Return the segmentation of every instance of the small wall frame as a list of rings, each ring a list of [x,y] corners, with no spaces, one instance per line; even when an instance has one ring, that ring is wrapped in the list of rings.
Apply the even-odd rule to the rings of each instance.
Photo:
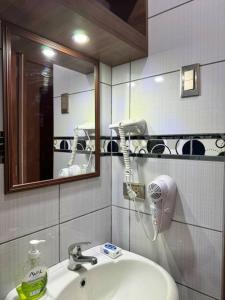
[[[181,98],[192,97],[196,96],[200,96],[200,64],[191,64],[193,65],[183,66],[181,69]]]

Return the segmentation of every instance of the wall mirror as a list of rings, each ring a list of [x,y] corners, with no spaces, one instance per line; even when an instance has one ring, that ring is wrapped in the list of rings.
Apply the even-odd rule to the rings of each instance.
[[[3,23],[3,45],[4,104],[5,156],[5,193],[88,178],[100,175],[99,130],[99,70],[97,61],[78,52],[55,43],[8,23]]]

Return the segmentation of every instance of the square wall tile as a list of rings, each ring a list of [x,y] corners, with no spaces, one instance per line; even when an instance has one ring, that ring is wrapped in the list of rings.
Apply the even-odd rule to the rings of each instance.
[[[215,298],[212,298],[197,292],[191,289],[186,287],[179,284],[177,284],[179,293],[179,300],[215,300]]]
[[[136,119],[142,118],[146,120],[147,124],[147,130],[149,134],[171,134],[181,133],[188,130],[192,132],[192,125],[190,129],[187,123],[186,125],[186,106],[191,104],[195,106],[197,101],[195,98],[195,103],[189,99],[187,102],[181,101],[179,87],[179,83],[180,75],[178,71],[174,73],[161,76],[162,80],[161,82],[156,82],[155,78],[149,78],[134,82],[134,83],[131,89],[131,106],[130,108],[131,118]],[[185,121],[182,120],[184,115]],[[199,113],[198,115],[198,121],[199,119]]]
[[[143,118],[147,121],[148,133],[160,135],[166,134],[221,133],[225,133],[225,126],[224,117],[225,105],[224,101],[225,87],[222,81],[225,76],[225,62],[201,67],[201,95],[198,97],[192,97],[184,99],[180,97],[180,72],[175,72],[157,77],[153,77],[134,82],[131,91],[131,118]],[[160,77],[160,81],[156,80]]]
[[[3,165],[0,165],[0,176],[1,180],[0,185],[0,243],[37,231],[45,228],[51,226],[58,224],[59,218],[59,186],[53,186],[45,188],[36,189],[28,191],[4,195],[3,181],[4,175],[3,169]]]
[[[139,220],[135,212],[131,211],[131,218],[130,243],[131,251],[142,255],[158,263],[168,271],[172,275],[176,282],[180,283],[193,289],[219,299],[221,295],[222,248],[222,233],[189,225],[176,222],[172,222],[170,229],[163,234],[161,234],[156,242],[152,242],[147,239],[144,233]],[[153,231],[152,227],[151,216],[142,214],[144,224],[148,231],[151,238],[153,235]]]
[[[171,176],[175,181],[177,185],[177,195],[174,215],[172,219],[182,222],[196,225],[220,231],[223,231],[223,217],[224,169],[224,163],[222,162],[199,161],[191,160],[157,159],[146,159],[140,158],[136,160],[138,168],[136,169],[138,180],[146,185],[146,200],[144,202],[138,202],[138,206],[141,211],[150,213],[150,208],[151,200],[147,192],[147,185],[158,176],[163,175]],[[133,202],[130,202],[131,209],[134,209]]]
[[[123,157],[113,157],[112,155],[112,204],[116,206],[124,207],[125,208],[129,208],[130,202],[130,200],[124,199],[123,194],[123,190],[124,172],[124,168]]]
[[[60,225],[60,260],[65,260],[68,256],[68,246],[73,243],[83,241],[90,241],[91,245],[82,248],[85,249],[89,248],[111,241],[111,206],[110,208],[106,208],[89,214],[73,220]]]
[[[118,207],[112,206],[112,243],[124,249],[129,251],[129,210],[120,208]]]
[[[111,66],[105,65],[107,64],[100,63],[100,82],[105,83],[111,85],[112,81],[112,70]]]
[[[149,76],[177,70],[182,66],[197,63],[203,64],[220,60],[224,60],[225,56],[225,40],[224,36],[225,26],[225,20],[224,16],[225,6],[225,2],[221,0],[214,1],[210,0],[193,1],[150,19],[149,20],[149,58],[139,60],[132,62],[131,70],[131,76],[132,80]]]
[[[57,225],[53,227],[45,230],[40,231],[37,233],[26,236],[0,245],[0,270],[1,268],[0,277],[0,299],[5,299],[6,294],[11,290],[15,288],[19,284],[20,284],[25,275],[23,272],[24,266],[27,259],[27,253],[30,248],[29,241],[33,239],[42,239],[47,240],[45,244],[40,245],[40,249],[44,263],[49,267],[58,263],[59,261],[59,229]]]
[[[83,180],[61,185],[60,188],[60,221],[63,222],[80,216],[91,212],[95,210],[103,208],[111,205],[111,157],[101,157],[101,176],[99,177]]]
[[[118,84],[130,81],[130,63],[126,63],[112,68],[112,85]]]
[[[123,84],[115,86],[112,87],[112,123],[117,123],[122,120],[126,120],[129,119],[129,104],[130,84],[128,83],[124,83],[126,84]],[[113,135],[115,135],[114,131],[113,130]]]
[[[111,125],[112,105],[112,90],[111,86],[106,85],[101,83],[100,86],[100,134],[103,135],[109,136],[111,135],[111,131],[109,128],[110,123]]]

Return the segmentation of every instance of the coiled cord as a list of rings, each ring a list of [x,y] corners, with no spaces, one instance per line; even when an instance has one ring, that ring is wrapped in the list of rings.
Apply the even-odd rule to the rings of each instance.
[[[93,150],[91,146],[90,154],[89,155],[88,162],[86,168],[86,173],[91,163],[92,155]],[[88,139],[90,145],[91,140],[89,135],[88,130],[84,130],[85,133]]]
[[[129,181],[132,174],[131,166],[130,161],[128,150],[128,148],[126,144],[125,133],[124,126],[120,123],[118,128],[120,137],[120,143],[122,150],[124,160],[125,168],[125,175],[126,179],[129,179],[126,181]]]
[[[75,160],[76,153],[77,149],[78,139],[78,129],[77,126],[74,130],[74,139],[72,147],[72,152],[71,157],[68,163],[69,168],[71,166],[72,166]]]
[[[152,239],[149,235],[146,228],[142,218],[141,215],[139,208],[137,206],[136,200],[137,196],[135,192],[133,190],[131,184],[131,179],[133,174],[130,162],[130,159],[127,144],[126,146],[125,132],[124,127],[121,122],[118,129],[120,137],[120,141],[123,155],[125,167],[125,179],[128,195],[131,201],[132,200],[133,200],[135,208],[136,212],[137,211],[139,219],[141,223],[141,225],[148,240],[153,241],[155,237]]]

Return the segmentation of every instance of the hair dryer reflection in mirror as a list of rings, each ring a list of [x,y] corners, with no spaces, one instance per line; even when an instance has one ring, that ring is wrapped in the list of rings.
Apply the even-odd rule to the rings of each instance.
[[[92,156],[94,149],[90,146],[91,144],[91,140],[90,135],[95,134],[95,125],[92,123],[88,123],[74,127],[74,133],[71,158],[68,163],[67,167],[63,168],[59,171],[58,177],[66,177],[75,176],[88,173],[89,172],[94,172],[94,170],[92,170]],[[89,155],[88,159],[87,164],[81,164],[83,165],[75,164],[75,161],[77,150],[79,135],[79,131],[83,131],[89,143]]]

